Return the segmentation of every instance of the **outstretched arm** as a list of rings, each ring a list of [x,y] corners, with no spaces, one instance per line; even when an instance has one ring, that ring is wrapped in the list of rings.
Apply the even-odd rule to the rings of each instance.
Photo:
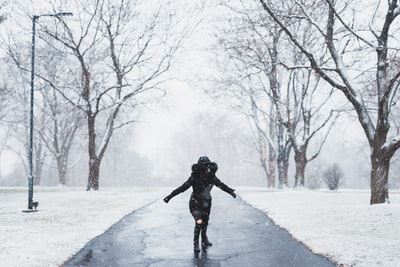
[[[167,196],[164,198],[164,202],[168,203],[170,199],[179,194],[187,190],[192,184],[192,175],[186,182],[174,190]]]
[[[214,179],[214,183],[217,187],[226,192],[230,194],[231,196],[232,194],[232,197],[236,198],[236,194],[234,193],[235,189],[233,189],[228,186],[221,181],[215,176]]]

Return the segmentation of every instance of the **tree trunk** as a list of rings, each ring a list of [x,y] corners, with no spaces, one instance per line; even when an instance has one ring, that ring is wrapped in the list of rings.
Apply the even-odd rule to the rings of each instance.
[[[374,153],[373,151],[371,158],[371,175],[370,179],[371,183],[371,195],[370,204],[379,204],[389,202],[388,185],[388,177],[390,165],[390,158],[386,158],[385,156],[380,153]]]
[[[275,184],[276,168],[276,153],[273,148],[272,145],[269,145],[269,154],[268,163],[268,167],[269,173],[268,171],[267,179],[268,187],[271,188],[275,188]]]
[[[285,154],[283,153],[279,153],[277,163],[278,161],[278,177],[279,183],[278,187],[280,188],[284,188],[288,187],[288,169],[289,165],[287,160],[285,158]]]
[[[88,141],[89,163],[89,174],[88,178],[87,191],[92,190],[90,189],[96,190],[100,189],[99,188],[99,183],[100,165],[100,161],[96,153],[96,143],[95,122],[95,118],[96,117],[91,114],[87,114],[88,122]]]
[[[268,185],[269,188],[275,188],[276,172],[276,166],[277,154],[271,142],[269,142],[268,145],[268,168],[269,172],[267,177]],[[272,140],[276,140],[276,125],[275,118],[276,120],[276,115],[274,111],[274,105],[271,105],[269,115],[270,113],[269,132],[270,136]]]
[[[295,186],[293,187],[304,187],[305,183],[305,173],[307,162],[306,154],[304,150],[296,150],[295,148],[295,157],[294,155],[295,163]]]
[[[89,174],[87,187],[87,191],[88,191],[92,189],[94,190],[98,190],[99,188],[99,183],[100,165],[100,161],[97,159],[90,159],[89,166]]]
[[[67,172],[66,159],[64,159],[64,156],[61,156],[56,158],[57,162],[57,168],[59,177],[59,181],[61,185],[66,185],[67,181]]]

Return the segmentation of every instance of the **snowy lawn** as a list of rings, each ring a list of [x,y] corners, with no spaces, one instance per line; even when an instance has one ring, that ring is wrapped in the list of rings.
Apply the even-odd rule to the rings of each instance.
[[[39,202],[39,212],[29,214],[21,212],[27,207],[27,189],[0,188],[0,266],[13,267],[56,267],[86,244],[89,240],[102,233],[113,224],[129,213],[155,200],[161,200],[172,188],[103,188],[98,192],[87,192],[80,188],[35,188],[34,200]],[[308,246],[316,253],[326,255],[343,266],[360,266],[364,267],[383,266],[388,267],[400,266],[400,191],[390,192],[391,204],[369,206],[369,190],[341,190],[337,192],[298,190],[286,190],[280,191],[243,187],[236,190],[239,196],[252,205],[266,212],[277,224],[286,229],[296,238]]]
[[[0,188],[0,265],[6,267],[49,267],[58,266],[85,245],[88,241],[102,233],[113,224],[134,210],[162,197],[166,191],[159,189],[133,188],[128,189],[114,188],[103,188],[99,191],[86,192],[83,188],[34,188],[34,201],[39,201],[38,212],[30,213],[25,213],[21,211],[27,209],[28,196],[27,189]]]
[[[286,229],[297,239],[308,246],[313,252],[325,255],[343,266],[371,267],[376,266],[393,267],[400,266],[400,191],[389,191],[391,204],[369,205],[370,190],[358,190],[320,191],[296,190],[273,191],[264,189],[243,188],[237,193],[247,202],[265,212],[273,219],[276,224]]]

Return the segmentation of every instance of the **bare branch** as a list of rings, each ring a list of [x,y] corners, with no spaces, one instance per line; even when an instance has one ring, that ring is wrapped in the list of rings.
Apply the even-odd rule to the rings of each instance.
[[[336,88],[340,89],[341,90],[345,90],[347,87],[334,80],[328,75],[325,72],[319,65],[314,57],[312,53],[305,49],[299,42],[292,33],[276,16],[265,2],[264,0],[260,0],[261,3],[264,9],[282,29],[287,35],[294,45],[299,48],[302,53],[304,53],[309,60],[311,64],[311,66],[318,74],[330,84]]]
[[[370,47],[375,47],[374,45],[361,36],[359,35],[345,23],[341,16],[337,13],[335,8],[334,7],[332,3],[332,0],[325,0],[328,4],[334,13],[337,18],[338,18],[340,22],[345,28],[346,29],[351,33],[358,39],[365,43],[366,44]]]

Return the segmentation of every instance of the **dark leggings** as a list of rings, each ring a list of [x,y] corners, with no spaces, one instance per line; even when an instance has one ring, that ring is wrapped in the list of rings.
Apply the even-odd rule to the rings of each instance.
[[[194,241],[197,241],[199,238],[200,232],[202,237],[202,242],[208,242],[207,235],[206,235],[210,212],[211,210],[211,199],[203,199],[192,196],[190,200],[189,205],[190,211],[195,221],[194,236]],[[202,220],[202,223],[200,224],[197,223],[198,220]]]

